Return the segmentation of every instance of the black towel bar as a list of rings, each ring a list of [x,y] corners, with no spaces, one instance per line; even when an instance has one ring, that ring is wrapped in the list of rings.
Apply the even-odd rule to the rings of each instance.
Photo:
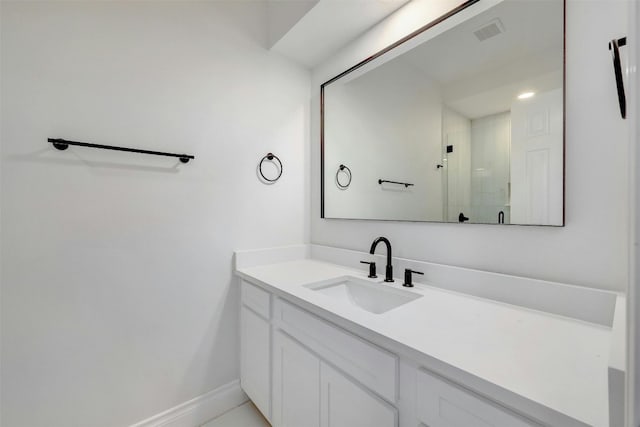
[[[394,184],[403,185],[406,187],[413,186],[415,185],[411,183],[401,182],[386,180],[379,179],[378,182],[379,184],[386,183],[390,183]]]
[[[69,145],[79,146],[93,148],[112,150],[154,155],[173,157],[177,157],[182,163],[186,163],[195,158],[193,155],[171,153],[156,151],[138,149],[123,147],[98,144],[74,141],[56,138],[48,138],[48,142],[52,143],[55,148],[59,150],[66,150]]]

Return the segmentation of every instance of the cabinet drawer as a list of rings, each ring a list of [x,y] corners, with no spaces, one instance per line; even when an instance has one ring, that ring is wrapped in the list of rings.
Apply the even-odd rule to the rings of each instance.
[[[424,370],[419,370],[417,377],[417,414],[420,421],[430,427],[539,427],[539,425],[527,420],[472,392],[457,386]]]
[[[351,334],[336,326],[278,298],[274,304],[274,316],[276,325],[286,331],[292,336],[315,352],[323,359],[333,364],[371,390],[394,404],[397,399],[397,382],[398,360],[396,356],[362,339]]]
[[[241,282],[241,299],[242,303],[262,316],[266,319],[270,319],[271,314],[270,309],[270,301],[271,295],[266,291],[243,280]]]

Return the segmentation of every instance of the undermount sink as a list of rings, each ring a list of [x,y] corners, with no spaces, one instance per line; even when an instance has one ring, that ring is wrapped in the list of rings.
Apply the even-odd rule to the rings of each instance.
[[[339,279],[306,285],[306,287],[314,291],[332,298],[343,303],[347,303],[354,306],[375,314],[381,314],[417,299],[423,296],[416,293],[394,288],[387,284],[377,283],[352,277],[343,277]]]

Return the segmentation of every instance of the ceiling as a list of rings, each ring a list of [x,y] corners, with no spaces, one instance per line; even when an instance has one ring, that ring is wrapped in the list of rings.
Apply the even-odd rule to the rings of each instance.
[[[524,91],[544,91],[562,86],[563,42],[563,1],[521,0],[507,0],[422,44],[397,58],[419,69],[431,79],[440,85],[444,103],[467,117],[473,118],[508,110],[516,95]],[[498,19],[503,32],[481,41],[473,33],[491,23]]]
[[[271,50],[278,52],[309,68],[313,68],[408,2],[408,0],[271,0],[269,4]]]

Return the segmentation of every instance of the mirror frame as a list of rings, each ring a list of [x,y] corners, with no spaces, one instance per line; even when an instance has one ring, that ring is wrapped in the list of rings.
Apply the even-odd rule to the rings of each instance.
[[[400,39],[344,71],[321,84],[320,91],[320,188],[321,197],[320,204],[320,219],[350,220],[411,222],[445,224],[464,224],[466,223],[426,220],[379,219],[369,218],[325,218],[325,211],[325,101],[324,96],[325,86],[362,67],[440,23],[482,0],[467,0],[463,3],[404,37]],[[562,164],[562,224],[519,224],[471,223],[466,225],[496,225],[503,226],[507,225],[524,226],[564,227],[566,223],[566,0],[561,0],[563,4],[563,32],[562,48],[563,56],[562,60],[563,100],[563,127],[562,132],[563,144],[562,151],[563,155]]]

